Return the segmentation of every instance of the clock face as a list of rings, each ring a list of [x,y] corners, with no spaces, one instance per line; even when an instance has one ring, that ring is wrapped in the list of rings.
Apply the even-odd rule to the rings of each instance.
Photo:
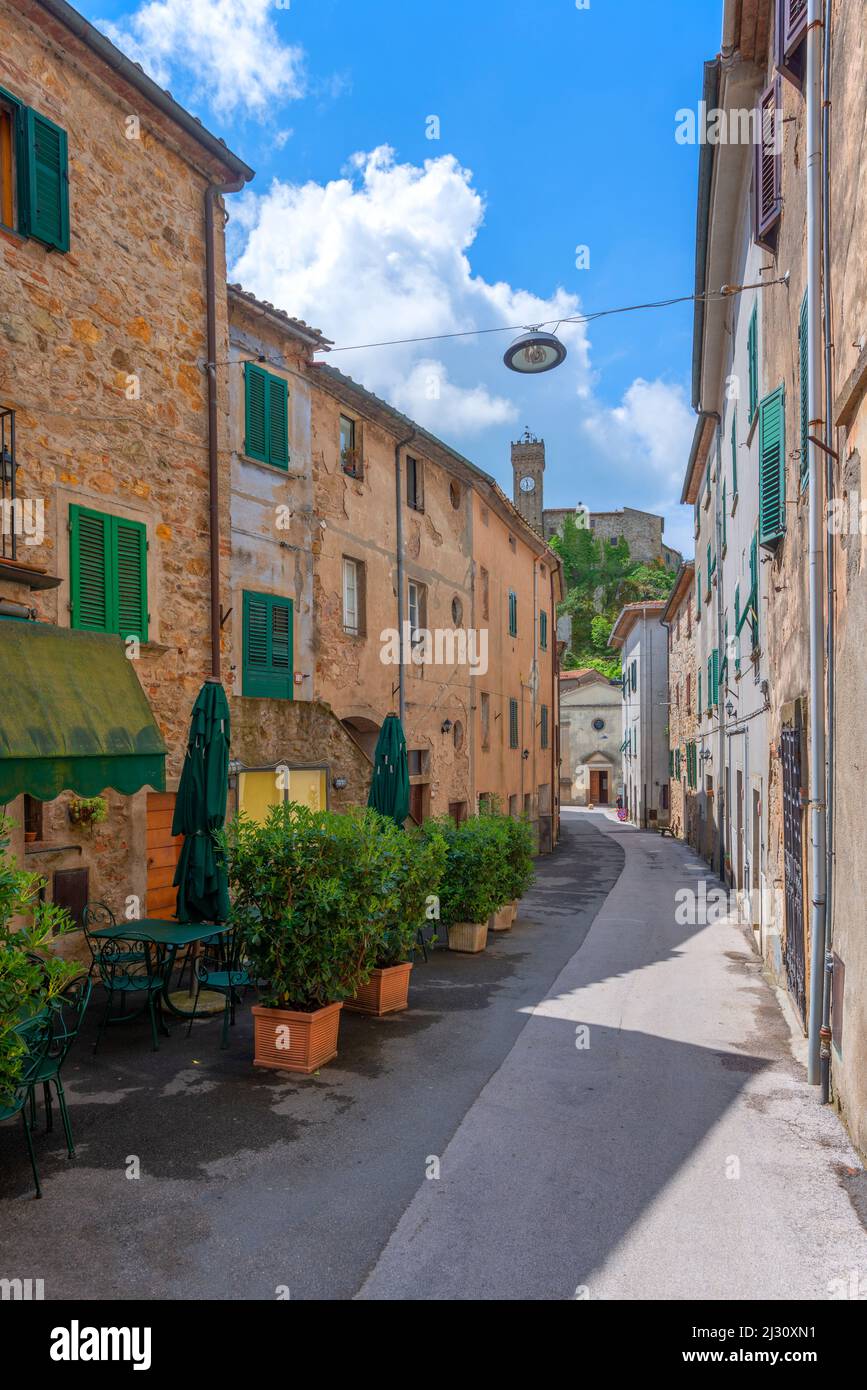
[[[520,490],[525,493],[528,494],[534,491],[535,487],[535,480],[530,476],[525,476],[520,481]]]

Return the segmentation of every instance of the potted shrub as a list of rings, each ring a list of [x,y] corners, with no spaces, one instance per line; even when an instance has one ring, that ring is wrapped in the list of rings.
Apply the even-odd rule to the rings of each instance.
[[[254,1007],[255,1065],[295,1072],[311,1073],[336,1055],[340,1012],[343,1000],[354,995],[370,976],[386,922],[396,914],[397,879],[390,871],[376,812],[342,814],[315,812],[295,804],[272,806],[264,823],[258,824],[241,814],[220,837],[226,854],[232,900],[232,922],[240,933],[244,952],[260,988],[260,1004]]]
[[[20,870],[8,855],[10,822],[0,817],[0,1106],[10,1103],[20,1079],[26,1048],[15,1026],[50,1006],[68,983],[82,972],[81,964],[56,957],[51,950],[55,939],[74,930],[74,924],[65,909],[38,899],[46,880],[40,875]]]
[[[509,930],[513,924],[517,913],[518,903],[534,881],[533,852],[533,832],[529,821],[524,818],[502,817],[503,853],[503,904],[492,918],[491,925],[492,930]]]
[[[446,842],[446,862],[440,890],[440,915],[448,933],[449,950],[479,954],[486,947],[489,917],[499,904],[498,873],[498,835],[494,826],[495,816],[468,818],[457,826],[447,819],[426,825],[436,825]]]
[[[427,897],[438,892],[446,859],[446,845],[442,835],[435,829],[425,835],[413,830],[403,830],[386,818],[381,817],[383,841],[391,862],[391,872],[395,876],[397,893],[393,913],[383,921],[383,931],[376,948],[373,968],[369,979],[344,1006],[349,1010],[378,1015],[408,1008],[409,981],[418,930],[425,925]]]

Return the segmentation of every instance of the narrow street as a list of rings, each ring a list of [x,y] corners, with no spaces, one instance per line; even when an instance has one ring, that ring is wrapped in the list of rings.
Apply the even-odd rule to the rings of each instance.
[[[219,1051],[216,1022],[198,1025],[189,1041],[178,1027],[153,1055],[142,1025],[114,1029],[94,1059],[95,1008],[66,1076],[79,1161],[68,1166],[59,1136],[36,1131],[45,1199],[27,1201],[29,1173],[18,1132],[0,1130],[3,1266],[44,1278],[46,1298],[274,1298],[282,1288],[293,1298],[572,1299],[583,1285],[589,1298],[828,1298],[835,1281],[867,1266],[862,1169],[832,1111],[820,1107],[792,1050],[784,1015],[737,926],[676,927],[673,894],[707,871],[684,845],[620,825],[606,815],[564,810],[562,845],[540,867],[514,931],[498,935],[479,958],[438,951],[414,970],[410,1012],[381,1020],[344,1016],[338,1059],[313,1078],[287,1079],[250,1068],[249,1010],[242,1010],[227,1053]],[[130,1156],[140,1158],[141,1177],[128,1178]]]

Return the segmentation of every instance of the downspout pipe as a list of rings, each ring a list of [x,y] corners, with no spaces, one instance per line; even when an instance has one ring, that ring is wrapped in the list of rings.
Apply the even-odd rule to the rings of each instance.
[[[811,835],[810,919],[811,941],[808,1040],[808,1083],[818,1085],[821,1078],[821,1036],[825,982],[826,917],[826,804],[824,665],[823,503],[819,453],[814,443],[808,441],[809,537],[810,731],[810,777],[809,804]],[[807,301],[808,434],[818,434],[822,423],[822,320],[821,297],[822,255],[822,107],[821,74],[823,29],[820,0],[808,0],[808,14],[805,91],[807,112]]]
[[[399,669],[399,717],[405,732],[406,693],[405,682],[405,660],[411,657],[411,650],[406,652],[404,642],[405,600],[404,591],[404,564],[401,451],[417,437],[414,429],[410,434],[396,442],[394,455],[395,471],[396,570],[397,592],[397,606],[400,660]]]
[[[826,651],[827,751],[826,892],[825,959],[820,1056],[821,1070],[821,1101],[826,1105],[830,1099],[831,1075],[831,1017],[833,902],[834,880],[833,863],[834,823],[835,645],[835,599],[834,547],[829,536],[826,540],[826,584],[828,597]],[[833,335],[831,285],[830,194],[831,51],[831,3],[825,3],[823,69],[822,146],[824,353],[825,443],[828,450],[826,457],[826,499],[833,495],[835,480],[832,454],[834,434],[830,405],[833,398]]]
[[[716,413],[716,426],[717,481],[715,495],[715,522],[717,595],[716,614],[718,668],[723,669],[724,648],[723,587],[723,554],[722,489],[721,485],[722,463],[722,415]],[[726,717],[724,692],[718,688],[718,745],[719,767],[717,782],[718,875],[721,881],[725,881],[726,819],[728,812],[726,801],[728,751],[726,743]]]
[[[219,460],[217,366],[216,283],[215,201],[221,194],[241,191],[246,180],[241,178],[230,184],[211,184],[206,188],[204,209],[205,223],[206,298],[207,362],[209,511],[211,679],[217,681],[221,676],[220,534]]]

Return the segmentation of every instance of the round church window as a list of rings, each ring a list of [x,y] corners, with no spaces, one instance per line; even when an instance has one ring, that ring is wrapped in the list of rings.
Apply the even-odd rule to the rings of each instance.
[[[605,725],[604,719],[600,718],[595,718],[592,722],[592,726],[594,730],[598,732],[604,729]]]

